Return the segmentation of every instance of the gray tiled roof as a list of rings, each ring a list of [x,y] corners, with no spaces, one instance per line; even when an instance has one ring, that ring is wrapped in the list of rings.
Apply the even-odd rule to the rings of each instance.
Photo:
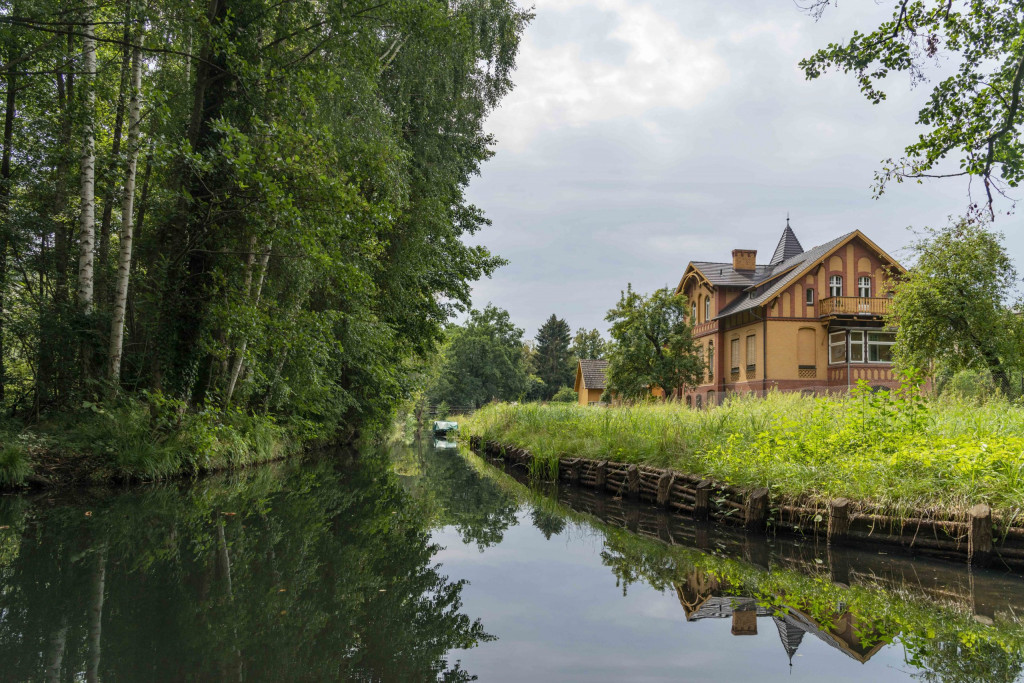
[[[754,271],[736,271],[730,263],[708,262],[692,262],[693,266],[699,270],[713,286],[731,286],[748,287],[770,275],[773,267],[766,265],[757,265]]]
[[[775,274],[782,275],[769,286],[764,289],[746,292],[720,311],[716,319],[724,317],[738,312],[755,308],[765,303],[790,284],[798,277],[806,266],[818,260],[836,246],[849,238],[855,233],[851,232],[785,260],[772,269],[772,274],[756,283],[751,283],[754,287],[770,281]]]
[[[787,224],[785,228],[771,260],[770,265],[775,266],[783,262],[800,254],[804,251],[800,243],[795,234],[790,227],[787,218]]]
[[[588,389],[602,389],[606,388],[606,379],[605,374],[609,364],[607,360],[595,359],[581,359],[579,361],[583,379],[583,385]]]

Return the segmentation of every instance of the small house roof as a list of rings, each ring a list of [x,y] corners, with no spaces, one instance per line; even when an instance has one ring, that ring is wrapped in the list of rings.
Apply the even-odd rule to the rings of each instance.
[[[606,371],[609,365],[608,360],[598,359],[579,359],[579,372],[582,377],[584,387],[588,389],[602,389],[606,388]]]

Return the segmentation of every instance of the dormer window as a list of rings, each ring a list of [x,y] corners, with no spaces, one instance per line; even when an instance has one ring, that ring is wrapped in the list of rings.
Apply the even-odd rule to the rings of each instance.
[[[830,297],[842,297],[842,292],[843,278],[839,275],[834,275],[830,277]]]
[[[858,295],[862,298],[867,298],[871,297],[871,282],[870,277],[863,276],[858,279]]]

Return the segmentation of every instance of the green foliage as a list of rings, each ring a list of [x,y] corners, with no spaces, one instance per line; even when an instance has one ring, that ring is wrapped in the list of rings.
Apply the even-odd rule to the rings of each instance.
[[[432,401],[444,401],[456,407],[478,407],[492,400],[517,400],[530,389],[526,361],[523,353],[522,330],[513,325],[507,311],[488,304],[483,310],[471,310],[465,326],[452,325],[448,330],[447,340],[443,348],[436,383],[427,391]]]
[[[376,2],[372,0],[167,2],[82,6],[59,0],[44,0],[4,7],[18,20],[0,23],[0,78],[16,104],[10,141],[11,175],[0,183],[0,409],[46,418],[119,393],[133,399],[155,391],[184,404],[198,444],[211,444],[211,461],[245,459],[233,433],[250,433],[233,411],[347,436],[387,427],[397,405],[423,385],[419,364],[444,340],[444,324],[470,304],[470,284],[504,262],[464,239],[489,223],[464,192],[493,150],[494,141],[483,126],[487,116],[510,90],[519,39],[532,15],[513,0]],[[113,303],[126,155],[123,125],[126,41],[140,45],[145,64],[135,236],[120,384],[108,387],[102,372]],[[84,316],[75,306],[79,163],[86,123],[97,130],[96,312]],[[98,42],[95,116],[85,106],[80,68],[83,12],[94,9]],[[153,425],[113,399],[103,409],[124,414],[126,425],[103,428],[111,452],[128,453]],[[174,460],[154,451],[127,457],[164,471]]]
[[[704,370],[704,363],[698,352],[692,336],[692,324],[688,319],[686,298],[666,288],[658,290],[647,297],[633,291],[630,284],[622,294],[618,305],[609,311],[605,319],[612,323],[611,334],[613,342],[608,353],[609,368],[606,373],[608,390],[628,399],[639,399],[649,395],[654,387],[660,387],[669,395],[673,390],[694,386],[699,383]]]
[[[884,160],[882,170],[876,174],[876,191],[881,194],[889,182],[953,175],[982,176],[991,209],[993,188],[1017,187],[1024,176],[1024,144],[1019,133],[1024,117],[1020,101],[1024,62],[1024,42],[1020,41],[1024,25],[1018,3],[1011,0],[921,0],[892,0],[893,17],[867,33],[855,30],[847,42],[830,44],[799,63],[808,79],[818,78],[830,69],[854,74],[864,95],[875,105],[887,98],[879,82],[896,72],[907,72],[913,84],[926,81],[925,70],[931,62],[938,65],[948,60],[958,68],[951,74],[936,81],[927,104],[919,111],[917,122],[926,129],[916,140],[905,148],[905,158]],[[809,8],[819,16],[832,0],[814,0]],[[958,171],[949,172],[944,166],[945,158],[958,155]]]
[[[559,458],[582,457],[651,464],[743,486],[768,486],[781,497],[823,500],[846,497],[894,514],[913,509],[959,512],[981,501],[989,504],[1011,519],[1024,511],[1024,410],[996,396],[982,406],[950,395],[925,399],[917,389],[915,377],[897,391],[873,391],[865,384],[845,398],[802,397],[796,394],[772,393],[763,399],[732,395],[720,406],[702,411],[687,410],[677,403],[645,404],[599,411],[568,405],[494,405],[478,411],[462,425],[467,433],[523,446],[535,454],[539,466],[548,467]]]
[[[586,330],[585,328],[579,328],[574,336],[570,349],[571,356],[577,360],[582,359],[604,359],[607,351],[607,343],[603,338],[597,329]]]
[[[576,402],[578,400],[578,396],[575,390],[569,386],[563,386],[554,394],[551,400],[555,402],[572,403]]]
[[[971,401],[981,404],[988,400],[999,391],[990,373],[987,369],[972,370],[966,369],[957,372],[951,376],[941,376],[936,378],[936,389],[939,394],[949,394],[955,396],[964,401]]]
[[[0,489],[17,486],[23,483],[25,479],[32,471],[26,451],[21,445],[12,439],[6,438],[0,442]]]
[[[1021,366],[1024,326],[1019,315],[1020,305],[1011,299],[1016,295],[1016,271],[1001,242],[1001,235],[989,231],[984,224],[961,219],[942,230],[930,230],[913,247],[917,256],[913,269],[897,282],[889,323],[897,327],[894,361],[897,367],[929,369],[933,366],[941,373],[952,374],[964,369],[987,370],[1003,391],[1007,394],[1009,373]]]
[[[565,321],[552,314],[539,329],[536,336],[536,374],[544,382],[545,388],[541,398],[549,399],[554,395],[556,388],[571,382],[575,369],[570,358],[570,327]]]

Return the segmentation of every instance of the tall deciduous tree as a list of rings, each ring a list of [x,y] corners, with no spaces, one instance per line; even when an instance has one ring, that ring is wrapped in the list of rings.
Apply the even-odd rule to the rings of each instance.
[[[574,336],[570,348],[570,352],[575,359],[603,359],[606,353],[607,343],[597,329],[588,330],[584,328],[579,328]]]
[[[573,370],[570,359],[570,346],[571,336],[570,328],[566,321],[552,314],[539,329],[536,336],[536,373],[545,383],[544,398],[550,398],[559,388],[572,382]]]
[[[612,343],[608,356],[609,366],[606,374],[608,390],[628,399],[635,399],[649,395],[653,388],[660,387],[668,397],[674,390],[697,385],[704,371],[704,365],[693,339],[686,298],[666,288],[657,290],[647,297],[635,292],[629,284],[616,306],[608,312],[606,318],[611,324]]]
[[[992,192],[1018,186],[1024,176],[1024,146],[1020,134],[1024,113],[1021,92],[1024,79],[1024,18],[1018,1],[1010,0],[890,0],[893,10],[892,19],[867,32],[855,31],[846,42],[831,44],[799,63],[809,80],[817,78],[832,69],[854,74],[864,95],[876,105],[887,98],[879,83],[894,72],[909,72],[912,82],[924,82],[927,63],[956,65],[956,71],[936,82],[928,101],[918,114],[918,123],[926,130],[904,149],[905,157],[885,160],[876,176],[876,191],[880,194],[890,181],[974,175],[983,180],[990,215],[994,216]],[[813,0],[808,9],[819,16],[835,0]],[[945,166],[944,159],[959,157],[956,168]]]
[[[429,392],[432,401],[459,407],[478,407],[492,400],[517,400],[528,390],[528,377],[522,340],[523,330],[513,325],[507,311],[488,304],[482,311],[473,309],[465,326],[454,326],[449,329],[436,384]]]
[[[901,368],[938,369],[953,372],[963,369],[988,369],[1004,391],[1009,391],[1008,372],[1020,367],[1024,329],[1020,316],[1021,308],[1017,296],[1017,273],[1001,242],[1001,236],[975,221],[960,220],[941,230],[929,230],[913,247],[917,257],[914,265],[896,285],[889,322],[898,327],[893,361]]]

